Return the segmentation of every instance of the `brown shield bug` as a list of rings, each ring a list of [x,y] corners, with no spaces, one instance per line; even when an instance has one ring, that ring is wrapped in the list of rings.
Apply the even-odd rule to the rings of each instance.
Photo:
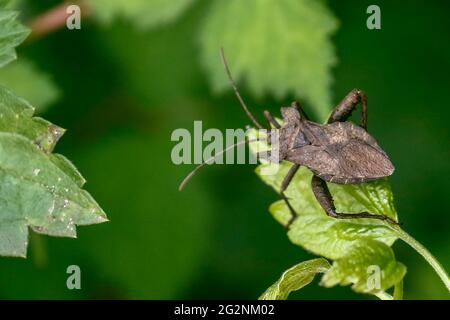
[[[297,215],[284,193],[300,166],[305,166],[313,172],[311,184],[314,195],[328,216],[339,219],[369,218],[383,220],[396,224],[398,223],[387,216],[365,212],[357,213],[337,213],[332,198],[326,182],[338,184],[357,184],[377,180],[392,175],[394,167],[386,153],[381,148],[376,141],[367,131],[367,101],[366,96],[360,89],[354,89],[334,108],[326,124],[321,124],[311,121],[298,103],[294,102],[288,107],[281,107],[281,113],[284,121],[281,126],[268,111],[264,111],[264,116],[273,127],[278,130],[279,138],[279,143],[277,159],[292,162],[292,166],[281,184],[280,194],[293,214],[288,226],[294,221]],[[221,56],[228,76],[237,97],[247,115],[258,129],[264,129],[249,110],[241,96],[233,79],[222,49]],[[362,120],[359,126],[346,121],[359,104],[361,104],[362,112]],[[180,191],[197,171],[211,160],[211,158],[193,170],[183,181],[180,186]],[[235,147],[241,144],[251,142],[247,140],[230,147]],[[266,153],[266,158],[271,159],[271,155]],[[228,148],[219,154],[229,150]]]

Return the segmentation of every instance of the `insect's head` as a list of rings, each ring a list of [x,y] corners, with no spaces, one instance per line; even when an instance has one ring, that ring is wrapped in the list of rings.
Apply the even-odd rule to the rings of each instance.
[[[297,102],[293,102],[290,107],[281,107],[281,114],[283,118],[283,124],[279,131],[279,160],[285,160],[290,149],[294,146],[300,147],[307,144],[306,138],[302,132],[302,127],[303,121],[308,120],[306,115],[300,106]]]
[[[283,126],[298,125],[300,122],[301,117],[299,112],[297,108],[293,106],[289,106],[291,107],[282,107],[281,110],[281,114],[283,118],[284,122]]]

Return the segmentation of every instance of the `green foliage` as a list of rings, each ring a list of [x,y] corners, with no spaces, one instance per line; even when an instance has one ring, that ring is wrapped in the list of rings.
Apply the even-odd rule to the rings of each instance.
[[[203,88],[204,78],[195,58],[198,50],[192,40],[197,22],[202,19],[201,12],[194,11],[164,28],[145,32],[137,32],[129,25],[118,23],[111,27],[105,35],[98,39],[104,45],[110,56],[114,59],[115,67],[123,80],[121,85],[128,90],[129,94],[141,104],[152,108],[161,107],[166,108],[170,105],[177,104],[181,101],[186,104],[189,98],[193,96],[203,100],[208,91]],[[123,46],[123,39],[127,38],[127,45]],[[129,52],[134,52],[131,60]]]
[[[60,97],[60,92],[52,80],[50,76],[40,70],[30,61],[23,59],[21,59],[8,65],[0,70],[0,85],[7,87],[14,91],[18,96],[26,97],[39,113],[45,111],[47,107],[56,101]]]
[[[106,226],[89,230],[78,240],[83,251],[82,256],[87,257],[101,271],[102,277],[97,281],[101,282],[105,279],[117,284],[128,297],[153,299],[167,299],[175,297],[186,285],[186,280],[196,275],[200,261],[206,257],[205,251],[210,245],[210,238],[214,231],[215,210],[210,199],[204,197],[205,189],[201,185],[192,184],[186,192],[180,194],[174,184],[186,171],[186,167],[173,165],[166,157],[155,157],[159,154],[166,155],[170,154],[171,145],[166,142],[168,134],[152,133],[148,136],[136,134],[126,134],[114,132],[91,146],[87,146],[74,156],[77,162],[91,181],[90,187],[106,210],[112,222]]]
[[[28,103],[4,88],[0,87],[0,211],[0,255],[25,257],[28,243],[28,227],[39,233],[57,236],[76,237],[76,225],[87,225],[106,221],[106,216],[102,210],[88,193],[81,189],[85,181],[70,161],[61,155],[52,153],[54,146],[65,131],[41,118],[33,118],[34,108]],[[20,62],[0,70],[0,83],[12,86],[25,94],[29,94],[38,105],[43,106],[54,98],[56,93],[54,87],[27,62]],[[5,1],[0,6],[0,67],[4,66],[16,58],[15,48],[29,35],[29,30],[17,21],[17,12],[4,9]]]
[[[23,4],[24,1],[27,1],[25,0],[0,0],[0,8],[11,9],[15,9],[16,11],[18,7]]]
[[[219,93],[228,87],[218,55],[220,47],[224,45],[234,75],[258,98],[268,93],[277,97],[304,98],[322,119],[329,111],[329,70],[335,62],[329,38],[336,26],[335,19],[317,0],[276,1],[267,12],[268,0],[250,0],[234,1],[219,0],[191,1],[86,0],[94,5],[93,17],[110,24],[113,18],[128,19],[130,23],[115,23],[107,33],[88,24],[89,37],[74,32],[78,55],[74,53],[68,67],[66,51],[55,52],[54,48],[67,48],[67,37],[49,35],[48,39],[32,43],[22,50],[37,60],[35,64],[52,67],[67,98],[50,117],[78,132],[61,146],[89,178],[90,186],[114,222],[95,228],[82,228],[80,240],[74,241],[37,236],[32,238],[31,258],[43,249],[50,258],[47,262],[17,259],[0,259],[0,298],[180,298],[204,296],[254,297],[266,275],[278,273],[283,263],[297,253],[302,261],[307,254],[293,245],[279,251],[284,237],[277,237],[272,221],[259,216],[263,201],[254,202],[261,194],[253,179],[238,180],[246,195],[241,195],[235,187],[239,173],[221,175],[219,167],[201,175],[215,175],[214,179],[196,180],[186,193],[178,194],[174,188],[187,169],[169,165],[167,138],[174,127],[187,126],[188,119],[214,119],[214,126],[221,128],[236,124],[244,115],[225,111],[231,100],[211,98],[199,63],[203,63],[210,81]],[[441,141],[447,126],[444,108],[417,120],[432,91],[436,106],[444,106],[447,89],[444,81],[427,83],[430,63],[435,67],[436,77],[444,79],[447,73],[448,46],[443,32],[438,50],[428,50],[435,45],[435,30],[449,30],[443,5],[411,6],[411,13],[422,16],[422,32],[412,34],[402,50],[379,51],[397,45],[404,32],[403,28],[390,28],[390,33],[368,33],[364,21],[364,5],[329,2],[344,23],[338,39],[341,66],[337,71],[335,93],[344,94],[354,85],[365,89],[370,96],[371,129],[386,146],[400,170],[395,175],[399,199],[408,215],[404,219],[409,228],[420,228],[438,256],[447,257],[448,245],[438,231],[423,224],[445,226],[448,222],[445,198],[446,153]],[[372,220],[336,221],[327,217],[311,196],[309,184],[311,173],[302,169],[298,183],[303,187],[290,186],[289,194],[296,199],[302,191],[305,203],[304,222],[294,226],[288,236],[294,243],[317,254],[333,258],[333,266],[322,280],[324,286],[353,284],[355,291],[364,292],[365,268],[374,263],[389,271],[382,283],[385,291],[400,278],[404,267],[396,262],[390,247],[397,237],[407,242],[429,261],[449,289],[450,283],[444,269],[423,247],[399,229],[390,230],[381,222]],[[358,187],[330,185],[340,211],[353,206],[353,212],[365,210],[396,216],[388,181]],[[448,292],[441,291],[434,275],[403,254],[421,276],[410,278],[408,298],[448,298]],[[41,82],[44,78],[31,76],[13,84],[9,76],[2,84],[17,91],[41,110],[49,92]],[[311,279],[299,265],[285,272],[280,280],[266,292],[268,298],[286,298],[289,291],[298,289]],[[38,186],[28,193],[30,187],[19,182],[13,187],[24,191],[0,203],[0,227],[15,228],[3,209],[8,205],[18,212],[20,203],[30,206],[23,198],[36,194],[34,213],[41,207]],[[64,283],[67,277],[62,270],[75,261],[89,277],[81,291],[67,291],[64,286],[48,286],[47,283]],[[9,121],[24,136],[40,130],[59,129],[41,119],[29,127]],[[25,0],[22,7],[30,19],[48,9],[49,2]],[[387,26],[402,25],[414,28],[417,21],[399,13],[384,17]],[[4,55],[5,22],[0,22],[0,59],[15,57],[14,46]],[[270,208],[276,218],[285,225],[289,213],[282,202]],[[19,233],[9,232],[9,239],[0,237],[1,244],[16,240],[20,245],[28,228],[25,223]],[[35,142],[44,150],[51,150],[57,139],[50,134]],[[307,297],[332,298],[335,291],[311,288]],[[75,181],[85,182],[68,161],[58,162]],[[382,7],[391,12],[402,12],[402,5],[383,0]],[[405,140],[420,143],[413,162]],[[5,152],[1,154],[21,156],[18,163],[25,171],[23,154],[30,155],[26,147],[24,152]],[[1,192],[14,193],[12,187],[1,180]],[[20,88],[32,81],[37,95]],[[308,15],[303,19],[292,19],[297,8]],[[399,282],[395,286],[394,298],[402,297]],[[0,80],[6,75],[12,64],[0,70]],[[340,298],[359,297],[348,290]],[[142,104],[162,107],[141,111]],[[231,35],[227,41],[213,39],[223,34]],[[431,202],[435,210],[423,220]],[[15,131],[5,121],[5,134]],[[279,176],[272,179],[276,190],[279,186]],[[428,67],[421,68],[420,59],[425,59]],[[133,134],[123,136],[122,127]],[[86,77],[84,70],[97,70]],[[0,6],[15,1],[0,0]],[[12,270],[17,281],[9,281]],[[394,121],[396,126],[386,126],[387,121]],[[236,219],[233,212],[245,213]],[[299,34],[300,25],[308,30]],[[222,20],[215,24],[212,15]],[[271,101],[260,99],[262,106]],[[72,66],[84,65],[83,71]],[[384,292],[370,292],[380,297]],[[326,15],[330,21],[320,21]],[[433,166],[428,165],[433,154]]]
[[[330,263],[325,259],[319,258],[300,263],[285,271],[277,282],[276,282],[263,293],[259,299],[264,300],[285,300],[292,291],[298,290],[312,282],[316,273],[323,273],[330,269]]]
[[[214,91],[220,92],[230,88],[229,84],[219,58],[219,49],[224,46],[234,76],[238,79],[244,78],[254,95],[261,97],[267,93],[272,94],[281,99],[289,95],[304,99],[315,109],[317,116],[324,118],[330,110],[331,102],[330,88],[332,80],[331,67],[335,65],[336,59],[330,37],[337,28],[337,21],[322,1],[297,0],[281,0],[274,3],[266,0],[231,1],[213,0],[208,11],[195,21],[202,21],[198,37],[200,46],[200,60],[206,70]],[[194,1],[133,0],[129,1],[92,0],[93,14],[102,21],[109,24],[117,17],[125,17],[136,27],[142,30],[147,30],[155,26],[175,21]],[[197,32],[197,28],[188,28],[189,32],[185,39],[177,39],[184,31],[176,34],[174,39],[168,43],[165,39],[161,47],[150,42],[138,42],[143,52],[163,50],[168,56],[186,50],[184,42]],[[136,58],[124,63],[126,66],[136,64],[138,75],[146,70],[139,66],[152,64],[151,58],[140,59]],[[122,47],[121,37],[117,51],[128,53],[128,47]],[[131,37],[154,38],[152,35],[140,34]],[[142,55],[141,51],[137,50],[135,54]],[[140,82],[132,77],[131,82]],[[167,49],[167,46],[176,48],[173,50]],[[197,55],[197,51],[188,57]],[[183,64],[192,66],[192,62]]]
[[[185,11],[195,0],[173,0],[169,1],[165,0],[129,0],[125,1],[121,0],[88,0],[94,9],[94,13],[99,20],[107,24],[111,24],[114,18],[121,17],[128,19],[133,25],[140,29],[149,29],[153,27],[173,21]]]
[[[16,54],[15,49],[19,44],[23,42],[30,32],[30,30],[22,25],[17,19],[18,13],[16,11],[1,9],[6,3],[0,3],[0,67],[4,66],[10,62],[16,59]]]
[[[326,287],[331,287],[339,284],[343,286],[353,284],[352,289],[357,292],[377,294],[378,292],[386,290],[395,285],[403,278],[406,272],[406,267],[402,264],[396,261],[393,251],[390,247],[383,243],[375,240],[366,239],[357,241],[355,243],[342,258],[335,260],[332,267],[323,277],[320,284]],[[376,284],[372,282],[372,287],[367,285],[371,282],[370,276],[374,277],[374,272],[379,271],[376,269],[371,270],[371,266],[378,268],[381,272],[381,281],[378,289]]]
[[[26,102],[4,88],[0,88],[0,200],[0,255],[25,257],[28,239],[28,227],[39,233],[56,236],[71,237],[76,237],[76,225],[86,225],[104,222],[106,218],[105,214],[95,201],[85,190],[81,189],[85,181],[69,160],[58,154],[52,154],[53,148],[64,132],[64,130],[40,118],[32,118],[34,109]]]
[[[304,99],[313,106],[317,116],[324,119],[331,109],[330,87],[332,80],[330,70],[336,61],[334,50],[330,37],[337,29],[337,21],[322,1],[296,0],[281,0],[277,1],[261,0],[215,0],[212,4],[203,24],[200,36],[202,61],[208,73],[213,89],[219,92],[231,88],[219,59],[219,48],[223,47],[230,64],[231,72],[239,83],[244,79],[250,90],[257,96],[261,97],[266,93],[272,93],[278,100],[290,94],[299,99]]]
[[[389,247],[397,238],[396,232],[385,222],[373,219],[340,220],[327,216],[313,194],[311,187],[312,172],[305,167],[301,167],[295,176],[285,193],[299,216],[289,228],[288,237],[295,244],[300,246],[313,253],[336,261],[332,269],[333,274],[324,283],[329,286],[339,283],[343,284],[356,283],[353,288],[357,291],[362,292],[363,279],[362,272],[367,272],[367,266],[380,262],[380,267],[387,266],[383,271],[385,280],[383,289],[387,289],[401,280],[405,272],[404,266],[397,263]],[[394,205],[392,192],[387,179],[362,184],[346,185],[328,184],[338,212],[356,213],[365,211],[375,214],[384,214],[396,220],[397,216]],[[256,168],[256,172],[264,182],[271,186],[278,192],[282,182],[292,164],[287,162],[282,162],[277,169],[277,164],[265,162]],[[270,206],[270,212],[279,223],[286,225],[292,215],[284,201],[278,201]],[[257,146],[253,143],[251,146],[254,151]],[[251,132],[251,137],[255,137],[255,132]],[[359,247],[364,247],[366,251],[361,251]]]
[[[303,247],[307,250],[330,259],[337,259],[343,257],[356,240],[364,238],[377,240],[390,245],[397,239],[396,235],[384,222],[372,219],[339,220],[327,216],[315,197],[311,189],[311,182],[312,174],[307,168],[303,167],[299,169],[285,194],[293,200],[290,201],[300,216],[290,227],[288,235],[292,242]],[[330,189],[338,212],[345,212],[354,213],[365,211],[380,215],[386,204],[378,198],[378,194],[390,193],[389,185],[386,180],[382,180],[363,184],[343,186],[339,185],[329,184]],[[284,177],[292,164],[283,161],[277,174],[273,176],[260,174],[274,164],[261,164],[256,171],[265,182],[278,190]],[[278,201],[270,206],[270,211],[277,221],[285,226],[290,217],[290,213],[284,201]],[[396,217],[395,211],[384,211],[387,216]],[[387,206],[393,210],[392,203]]]

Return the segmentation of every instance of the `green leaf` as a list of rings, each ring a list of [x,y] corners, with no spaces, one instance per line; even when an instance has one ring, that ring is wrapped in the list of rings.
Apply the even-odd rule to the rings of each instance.
[[[355,292],[377,294],[386,290],[400,282],[406,273],[406,267],[402,264],[396,261],[394,254],[391,248],[382,242],[367,239],[354,242],[355,243],[342,258],[336,260],[328,271],[322,276],[321,285],[327,287],[331,287],[339,284],[344,286],[352,284],[352,288]]]
[[[8,65],[0,70],[0,84],[11,89],[20,96],[27,97],[31,104],[36,107],[37,112],[42,112],[59,98],[60,92],[51,78],[51,77],[37,68],[28,60],[21,59]]]
[[[99,20],[106,24],[111,24],[114,19],[118,17],[122,17],[128,19],[136,28],[147,30],[153,27],[171,22],[180,16],[195,0],[173,0],[169,1],[165,0],[129,0],[125,1],[121,0],[88,0],[94,10],[94,13]]]
[[[219,50],[223,46],[233,75],[239,83],[243,78],[253,94],[259,97],[266,93],[273,94],[278,100],[290,94],[300,99],[304,99],[314,107],[317,116],[324,120],[331,108],[330,86],[332,82],[331,68],[336,62],[335,53],[330,38],[337,28],[337,20],[322,1],[300,0],[280,0],[276,1],[262,0],[218,0],[213,2],[209,14],[205,17],[200,36],[202,61],[208,73],[213,88],[217,93],[231,88],[219,58]]]
[[[0,8],[12,9],[16,9],[17,10],[24,0],[0,0]]]
[[[1,4],[0,2],[0,67],[4,66],[10,62],[16,59],[15,47],[22,43],[29,34],[30,30],[17,21],[18,12],[11,10],[2,9],[5,3]]]
[[[298,290],[309,284],[317,273],[324,273],[331,267],[327,259],[319,258],[300,263],[285,271],[277,282],[276,282],[263,293],[259,298],[261,300],[286,300],[291,292]]]
[[[341,220],[329,217],[317,201],[311,189],[312,172],[305,167],[301,167],[285,192],[298,216],[289,229],[288,234],[289,239],[294,243],[313,253],[335,261],[340,261],[340,265],[353,266],[345,270],[351,279],[362,279],[359,270],[366,270],[367,263],[361,259],[355,259],[356,254],[360,254],[355,244],[364,244],[367,251],[381,256],[373,256],[371,261],[378,262],[382,265],[387,265],[387,258],[391,252],[386,253],[384,247],[389,248],[398,237],[396,233],[387,222],[373,219],[363,219]],[[363,184],[343,185],[328,183],[336,208],[337,212],[356,213],[366,211],[375,214],[383,214],[392,218],[397,219],[391,188],[387,179],[383,179]],[[292,164],[285,161],[278,165],[261,160],[262,164],[257,167],[256,172],[263,181],[279,192],[281,184]],[[290,211],[284,201],[280,200],[272,204],[269,210],[276,220],[283,225],[287,224],[291,216]],[[386,286],[403,277],[401,267],[396,267],[391,276],[386,278]],[[254,153],[269,148],[262,142],[249,144]],[[249,133],[249,139],[254,139],[257,134],[254,130]],[[354,290],[362,290],[358,284]]]
[[[311,189],[312,172],[305,167],[301,167],[285,193],[291,199],[290,201],[299,216],[290,227],[288,234],[291,241],[318,255],[331,259],[337,259],[345,255],[356,240],[367,238],[377,240],[390,245],[398,238],[385,222],[373,219],[339,220],[328,216],[317,201]],[[363,184],[343,185],[328,184],[338,212],[355,213],[365,211],[376,214],[385,214],[396,219],[396,213],[392,201],[392,193],[388,182],[386,179]],[[256,172],[262,180],[278,191],[282,181],[292,164],[287,162],[282,162],[277,173],[273,175],[261,175],[265,170],[275,170],[275,164],[263,164],[256,168]],[[271,205],[269,210],[277,221],[285,226],[290,218],[290,212],[284,201],[280,200]],[[391,196],[384,198],[387,194]]]
[[[0,86],[0,255],[26,257],[26,252],[29,227],[36,232],[55,236],[76,237],[76,225],[86,225],[99,223],[107,221],[105,214],[95,201],[85,190],[81,189],[85,181],[70,161],[61,155],[51,153],[58,140],[63,134],[64,130],[40,118],[32,118],[34,110],[29,103],[17,97],[9,91]]]

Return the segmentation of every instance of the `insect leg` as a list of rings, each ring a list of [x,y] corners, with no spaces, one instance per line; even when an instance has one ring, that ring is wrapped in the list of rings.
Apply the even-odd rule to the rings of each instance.
[[[355,109],[359,102],[361,103],[362,113],[362,118],[360,126],[367,130],[367,100],[366,96],[364,92],[358,89],[353,89],[334,109],[327,122],[330,123],[338,121],[342,122],[349,118],[352,113]]]
[[[303,108],[301,106],[297,101],[295,101],[291,103],[291,107],[292,107],[298,110],[302,118],[307,119],[305,120],[310,120],[310,119],[307,115]]]
[[[297,164],[294,164],[289,170],[282,182],[280,189],[280,194],[282,198],[286,203],[290,211],[292,216],[287,225],[286,224],[286,228],[290,228],[288,227],[293,223],[297,216],[297,214],[290,203],[289,200],[284,193],[287,188],[291,182],[295,174],[301,166]]]
[[[268,120],[269,124],[276,128],[276,129],[280,129],[281,127],[281,126],[276,120],[270,113],[269,111],[265,110],[264,113],[265,118]]]
[[[389,217],[384,215],[372,214],[366,212],[358,213],[340,213],[336,212],[332,197],[327,185],[325,181],[320,178],[314,175],[311,183],[313,192],[316,198],[328,216],[339,219],[345,219],[368,218],[377,219],[387,221],[393,224],[399,224]]]

